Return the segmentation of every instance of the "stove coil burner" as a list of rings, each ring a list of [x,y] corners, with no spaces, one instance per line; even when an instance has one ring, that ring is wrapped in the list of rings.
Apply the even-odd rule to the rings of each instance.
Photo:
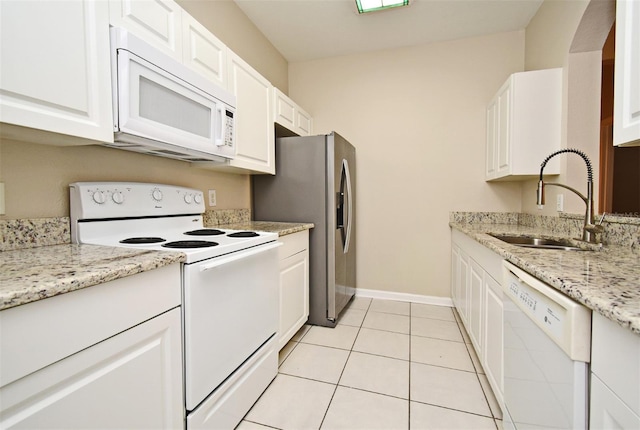
[[[166,240],[166,239],[158,237],[132,237],[134,238],[130,238],[124,239],[119,241],[119,243],[126,244],[153,244],[163,242],[167,241]]]
[[[183,249],[190,248],[202,248],[213,247],[218,245],[218,243],[214,242],[198,240],[189,240],[185,241],[177,241],[166,243],[161,245],[162,247],[171,248]]]
[[[217,229],[200,229],[196,230],[190,231],[184,233],[185,235],[196,236],[206,236],[221,235],[226,234],[222,231]]]
[[[228,234],[228,237],[237,238],[247,238],[260,236],[258,233],[250,231],[241,231],[243,232],[239,232]]]

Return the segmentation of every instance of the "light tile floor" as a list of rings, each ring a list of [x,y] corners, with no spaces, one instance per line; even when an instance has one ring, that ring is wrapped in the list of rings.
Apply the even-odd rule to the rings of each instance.
[[[280,353],[279,373],[237,428],[243,430],[275,428],[284,430],[333,429],[502,429],[502,415],[462,324],[452,308],[412,303],[361,298],[355,298],[343,313],[334,329],[305,325]]]

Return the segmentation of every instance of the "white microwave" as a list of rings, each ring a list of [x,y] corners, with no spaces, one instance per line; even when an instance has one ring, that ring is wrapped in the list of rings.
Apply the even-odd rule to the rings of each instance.
[[[114,142],[106,146],[188,161],[208,161],[223,162],[234,157],[236,152],[234,128],[236,117],[236,98],[232,94],[121,28],[111,28],[111,55],[114,126]]]

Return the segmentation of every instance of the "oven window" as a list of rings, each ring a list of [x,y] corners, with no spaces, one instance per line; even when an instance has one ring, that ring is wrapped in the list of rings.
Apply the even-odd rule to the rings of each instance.
[[[149,120],[207,138],[211,138],[211,123],[212,113],[210,108],[154,82],[140,75],[139,88],[139,116]]]

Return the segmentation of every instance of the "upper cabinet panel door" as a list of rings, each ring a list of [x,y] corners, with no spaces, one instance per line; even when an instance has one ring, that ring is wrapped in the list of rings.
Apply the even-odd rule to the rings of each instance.
[[[0,55],[0,122],[100,141],[113,141],[111,102],[108,18],[108,4],[101,1],[0,1],[0,37],[2,44]]]
[[[535,178],[539,173],[540,165],[546,156],[559,149],[561,142],[562,68],[514,73],[508,78],[487,106],[486,161],[485,180],[521,180]],[[545,171],[547,175],[560,173],[560,165],[558,160],[554,159],[547,164]]]
[[[274,121],[301,136],[309,136],[312,132],[312,120],[311,116],[287,96],[278,89],[274,87]]]
[[[140,38],[178,61],[182,61],[182,34],[181,19],[182,9],[174,2],[170,0],[109,0],[111,25],[127,29]]]
[[[182,17],[183,23],[183,63],[209,79],[215,82],[223,88],[227,88],[227,49],[225,45],[205,28],[205,27],[187,13],[183,13]]]
[[[275,174],[275,152],[274,125],[271,104],[272,85],[266,79],[233,52],[229,50],[228,54],[229,76],[229,89],[237,98],[236,140],[237,148],[236,158],[230,161],[230,166],[254,173],[266,173]]]
[[[616,41],[614,95],[614,128],[613,135],[614,145],[640,146],[640,2],[629,0],[618,0],[616,4]]]

